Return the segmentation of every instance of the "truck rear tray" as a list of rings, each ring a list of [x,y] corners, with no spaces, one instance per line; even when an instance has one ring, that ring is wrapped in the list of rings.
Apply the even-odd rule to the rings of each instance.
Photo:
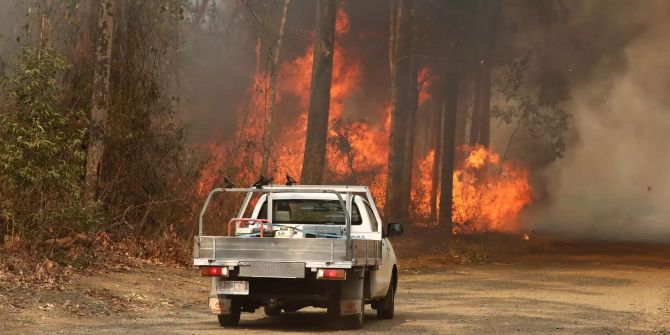
[[[323,238],[254,238],[219,236],[195,236],[194,247],[194,265],[214,265],[237,266],[250,262],[266,262],[305,263],[305,267],[322,267],[327,266],[348,268],[354,266],[377,266],[381,259],[381,241],[376,240],[356,239],[351,239],[351,258],[347,259],[347,239]]]

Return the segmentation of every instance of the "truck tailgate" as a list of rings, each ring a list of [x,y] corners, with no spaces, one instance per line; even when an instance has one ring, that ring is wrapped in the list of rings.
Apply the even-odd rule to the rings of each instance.
[[[195,265],[206,265],[214,263],[224,263],[228,265],[239,265],[239,262],[283,262],[312,263],[340,263],[345,262],[351,265],[376,265],[381,257],[381,241],[352,239],[352,259],[347,259],[346,239],[320,238],[246,238],[222,236],[195,236],[194,255]]]

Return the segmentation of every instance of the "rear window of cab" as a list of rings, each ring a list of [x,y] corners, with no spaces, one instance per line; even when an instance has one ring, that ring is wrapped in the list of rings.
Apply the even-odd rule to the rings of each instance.
[[[300,199],[273,199],[273,219],[273,223],[310,224],[321,224],[344,225],[345,221],[344,212],[340,203],[338,200]],[[362,221],[357,204],[352,204],[352,225],[361,225]],[[264,202],[258,214],[259,219],[267,219],[267,202]]]

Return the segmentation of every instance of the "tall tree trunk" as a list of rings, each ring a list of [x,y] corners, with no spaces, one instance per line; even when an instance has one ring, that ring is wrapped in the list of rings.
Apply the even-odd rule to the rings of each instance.
[[[470,103],[474,100],[469,97],[472,95],[472,91],[469,86],[465,78],[461,78],[461,82],[459,85],[459,89],[458,108],[456,118],[456,139],[455,143],[457,150],[463,145],[467,143],[465,137],[466,133],[467,117],[467,111]]]
[[[441,172],[441,187],[439,217],[439,223],[446,231],[453,232],[452,212],[453,200],[453,176],[455,160],[455,139],[456,117],[458,105],[458,88],[459,76],[455,66],[450,66],[445,79],[446,83],[444,111],[443,126],[445,133],[443,137],[443,148]]]
[[[484,62],[482,70],[482,76],[483,80],[481,94],[481,117],[481,126],[480,143],[484,146],[488,148],[490,144],[490,127],[491,97],[491,80],[494,57],[494,53],[496,38],[496,30],[497,32],[502,2],[499,0],[492,0],[485,3],[486,10],[485,12],[487,24],[485,28],[483,39],[484,45]]]
[[[448,13],[446,19],[450,27],[450,32],[446,42],[449,46],[448,55],[448,59],[445,65],[444,88],[445,99],[443,117],[442,155],[441,172],[439,216],[438,221],[441,227],[450,234],[453,233],[453,179],[456,157],[456,122],[459,104],[458,101],[459,95],[460,73],[459,69],[463,63],[462,45],[462,38],[459,27],[461,23],[462,18],[458,15],[460,3],[454,2],[448,4]]]
[[[393,74],[394,72],[397,47],[398,24],[397,23],[399,11],[397,0],[390,0],[390,14],[389,37],[389,53],[388,57],[389,63],[389,73]]]
[[[50,47],[51,35],[52,30],[51,21],[51,17],[53,9],[52,6],[52,2],[49,0],[43,0],[38,3],[39,19],[38,43],[39,51]]]
[[[472,115],[470,125],[469,142],[470,146],[479,143],[480,132],[482,120],[481,109],[481,90],[483,83],[481,67],[482,64],[479,61],[475,68],[475,78],[473,100],[473,104]]]
[[[316,31],[314,42],[312,76],[310,98],[306,139],[301,180],[302,184],[321,184],[323,180],[328,128],[328,120],[333,61],[337,0],[317,0]]]
[[[413,0],[398,0],[398,10],[396,22],[398,26],[394,42],[396,43],[391,76],[391,96],[392,100],[391,113],[391,126],[389,140],[389,151],[385,208],[386,220],[391,221],[404,221],[407,217],[407,212],[401,201],[406,197],[402,194],[403,190],[404,165],[412,163],[406,161],[407,154],[406,150],[407,142],[408,116],[411,111],[412,99],[411,84],[412,62],[411,57],[413,21]]]
[[[276,104],[276,87],[278,72],[279,58],[286,21],[290,0],[285,0],[279,29],[275,45],[272,52],[272,60],[270,67],[269,103],[268,109],[266,117],[265,129],[263,137],[263,151],[261,173],[263,175],[268,175],[268,168],[272,146],[273,117],[275,112]]]
[[[404,152],[405,154],[401,183],[402,181],[399,202],[399,215],[402,217],[407,217],[409,212],[409,207],[411,199],[412,176],[414,157],[414,147],[416,131],[415,121],[418,107],[419,97],[418,74],[418,67],[415,46],[413,39],[415,35],[415,25],[413,25],[411,37],[410,62],[410,72],[408,76],[408,106],[406,123],[405,144]]]
[[[116,0],[101,0],[99,9],[98,34],[96,49],[95,71],[94,76],[89,140],[87,156],[86,172],[84,190],[84,202],[90,203],[96,200],[99,183],[100,171],[104,150],[104,141],[109,105],[110,75],[110,71],[112,60],[112,41],[114,25],[114,13]]]
[[[481,124],[478,144],[479,143],[488,149],[490,142],[490,109],[491,87],[491,64],[490,59],[488,56],[482,70],[482,85],[480,93],[481,94],[480,111],[480,120]]]
[[[470,144],[480,144],[486,147],[490,145],[490,110],[491,88],[491,77],[493,62],[493,52],[495,45],[495,37],[501,4],[500,0],[480,0],[479,32],[477,35],[480,53],[476,70],[477,79],[475,85],[475,91],[473,115],[477,115],[476,119],[473,117],[471,128],[477,131],[470,134]]]
[[[77,13],[77,34],[72,48],[70,57],[76,66],[69,67],[66,71],[64,81],[68,86],[67,102],[69,107],[75,109],[84,107],[89,108],[87,105],[90,101],[87,97],[91,97],[88,84],[89,85],[95,65],[95,55],[96,31],[98,16],[98,6],[96,0],[81,0]]]
[[[434,104],[432,113],[435,121],[433,125],[435,129],[433,141],[434,157],[432,164],[431,189],[430,205],[431,217],[431,222],[435,222],[437,218],[437,207],[438,203],[437,201],[438,191],[440,184],[440,171],[441,157],[443,149],[442,143],[444,142],[443,138],[444,134],[444,111],[442,99],[436,99]]]

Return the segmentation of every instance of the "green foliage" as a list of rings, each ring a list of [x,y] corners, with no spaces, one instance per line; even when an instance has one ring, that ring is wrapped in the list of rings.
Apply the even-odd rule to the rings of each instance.
[[[529,71],[529,56],[524,56],[512,60],[502,68],[496,87],[502,95],[505,103],[494,108],[491,115],[507,123],[516,125],[529,133],[538,145],[542,146],[544,152],[548,153],[548,160],[562,158],[566,149],[566,136],[571,115],[563,106],[570,98],[570,88],[569,83],[563,74],[548,67],[542,67],[531,80],[526,78]]]
[[[7,96],[7,103],[0,111],[0,165],[1,221],[10,223],[14,234],[36,233],[69,219],[86,217],[79,204],[80,188],[84,170],[85,154],[83,142],[86,132],[86,117],[82,111],[65,108],[61,102],[62,90],[58,78],[67,68],[65,61],[49,49],[40,49],[32,47],[24,47],[13,75],[2,83]]]
[[[157,238],[171,241],[192,235],[195,185],[201,166],[197,154],[186,148],[184,130],[176,124],[175,115],[180,101],[170,94],[179,90],[180,21],[184,19],[184,0],[131,0],[117,1],[112,49],[108,116],[100,178],[100,197],[94,208],[84,208],[80,199],[84,180],[86,154],[94,72],[98,6],[97,1],[67,0],[49,2],[49,6],[39,7],[43,2],[30,0],[26,5],[44,9],[27,14],[22,43],[33,43],[36,47],[25,47],[19,57],[3,54],[0,58],[11,61],[3,73],[12,73],[0,85],[0,236],[4,235],[6,247],[23,240],[22,247],[45,238],[72,238],[88,232],[92,243],[109,240]],[[69,265],[76,264],[70,246],[64,258]],[[60,256],[52,245],[48,246],[51,258]],[[37,250],[45,252],[44,244],[39,244]],[[176,246],[168,244],[167,248],[174,251]],[[4,64],[0,62],[0,77]]]
[[[492,111],[492,116],[503,122],[511,125],[514,130],[509,139],[505,153],[512,147],[516,159],[520,159],[538,168],[563,157],[567,148],[567,141],[571,112],[565,108],[570,99],[571,84],[568,79],[567,68],[554,57],[557,33],[565,30],[570,14],[562,0],[533,1],[529,0],[521,0],[514,11],[504,11],[500,28],[500,41],[497,45],[498,55],[494,87],[497,96],[502,98],[495,101],[496,105]],[[510,7],[503,1],[504,8]],[[536,18],[529,21],[529,17]]]

